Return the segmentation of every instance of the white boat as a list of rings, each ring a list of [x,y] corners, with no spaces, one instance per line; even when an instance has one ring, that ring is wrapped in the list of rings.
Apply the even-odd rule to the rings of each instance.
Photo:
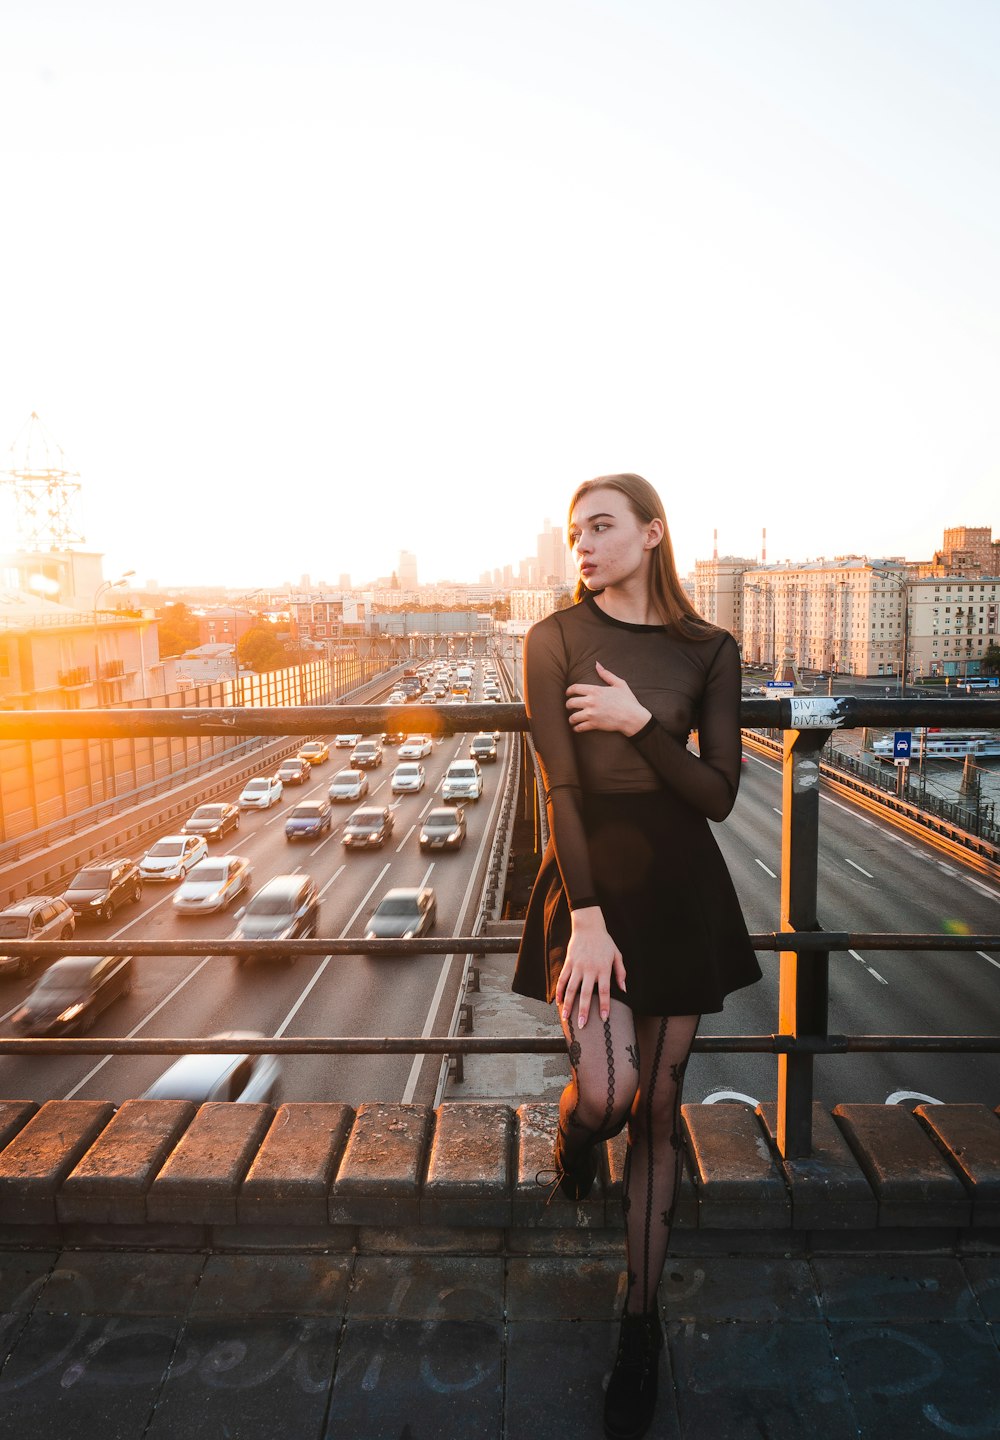
[[[1000,758],[1000,731],[964,731],[927,727],[927,729],[913,728],[910,751],[910,763],[918,762],[922,754],[924,759],[962,759],[969,755],[979,758]],[[894,739],[891,735],[874,741],[871,750],[879,759],[894,759]]]

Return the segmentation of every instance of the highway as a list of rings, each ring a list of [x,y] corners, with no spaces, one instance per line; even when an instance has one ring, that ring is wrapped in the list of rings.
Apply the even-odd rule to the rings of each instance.
[[[461,979],[464,956],[420,955],[409,957],[309,956],[291,966],[260,961],[237,968],[229,958],[172,956],[136,958],[136,983],[130,997],[115,1001],[96,1022],[95,1033],[139,1037],[199,1036],[246,1029],[276,1036],[315,1035],[348,1036],[446,1033]],[[335,771],[348,766],[350,751],[330,746],[330,760],[314,768],[306,785],[286,786],[282,802],[265,812],[243,812],[239,830],[212,846],[212,852],[244,854],[253,866],[252,892],[277,873],[306,872],[316,881],[322,898],[318,934],[339,938],[362,935],[367,918],[390,887],[427,885],[437,892],[436,934],[470,934],[478,911],[481,878],[496,827],[511,741],[502,735],[495,764],[483,764],[484,792],[479,802],[466,804],[467,842],[457,852],[419,852],[418,821],[439,799],[440,784],[450,760],[467,756],[471,734],[435,741],[432,754],[423,761],[428,779],[422,793],[392,797],[390,786],[397,751],[387,744],[382,766],[370,772],[371,791],[362,803],[392,807],[395,833],[381,851],[346,852],[339,837],[355,803],[336,804],[332,833],[319,842],[288,842],[283,829],[287,812],[299,800],[324,796]],[[334,1100],[355,1104],[377,1100],[433,1101],[441,1064],[438,1057],[301,1056],[285,1059],[280,1100]],[[37,1060],[0,1056],[0,1095],[21,1098],[101,1098],[119,1102],[142,1093],[173,1058],[78,1056]],[[147,884],[139,906],[120,909],[111,923],[78,924],[79,939],[226,939],[234,930],[233,915],[183,917],[173,911],[174,884]],[[9,1018],[36,981],[32,978],[5,981],[0,1022],[4,1034],[13,1034]],[[484,667],[479,662],[473,698],[479,698]]]
[[[135,1037],[206,1035],[228,1030],[254,1030],[271,1036],[444,1034],[454,1006],[464,957],[427,955],[404,958],[316,955],[291,966],[260,962],[237,969],[228,957],[141,957],[132,996],[115,1002],[97,1022],[97,1033]],[[502,736],[496,765],[484,765],[485,795],[467,808],[468,840],[457,854],[420,854],[416,826],[436,798],[447,763],[467,751],[470,735],[435,741],[423,793],[392,798],[389,785],[396,752],[388,746],[366,802],[393,805],[395,834],[382,852],[346,853],[339,836],[353,804],[336,806],[333,834],[319,843],[287,842],[284,815],[297,800],[322,795],[350,752],[335,749],[304,786],[286,787],[284,801],[270,811],[244,814],[239,831],[214,848],[246,855],[253,867],[253,890],[275,874],[307,870],[321,891],[320,935],[357,937],[381,897],[393,886],[431,884],[438,895],[437,934],[469,934],[476,917],[482,871],[494,835],[511,740]],[[832,931],[996,931],[998,887],[841,800],[822,796],[819,918]],[[830,1029],[846,1033],[995,1033],[1000,1009],[1000,954],[885,952],[832,956]],[[839,1102],[921,1098],[998,1103],[997,1056],[855,1055],[818,1059],[816,1098],[829,1108]],[[716,834],[735,881],[751,932],[778,929],[781,779],[777,762],[749,751],[736,808]],[[287,1057],[280,1096],[287,1101],[433,1100],[441,1064],[435,1057]],[[77,1057],[36,1060],[0,1056],[0,1095],[10,1098],[101,1098],[118,1102],[141,1093],[171,1062],[164,1057]],[[173,885],[147,884],[140,906],[119,911],[112,923],[78,927],[80,939],[225,939],[234,929],[233,916],[186,918],[172,912]],[[684,1099],[775,1099],[777,1065],[774,1056],[693,1057]],[[761,953],[763,982],[730,998],[723,1014],[704,1017],[701,1034],[770,1033],[777,1029],[778,957]],[[11,1035],[10,1017],[35,981],[10,978],[0,992],[0,1030]],[[481,694],[483,669],[478,663],[473,698]]]

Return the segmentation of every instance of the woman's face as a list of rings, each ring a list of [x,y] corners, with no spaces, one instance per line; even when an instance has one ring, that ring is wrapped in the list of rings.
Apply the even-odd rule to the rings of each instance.
[[[574,508],[570,519],[569,538],[575,562],[583,583],[592,591],[623,584],[647,571],[651,552],[659,542],[663,532],[661,522],[655,519],[647,525],[636,517],[623,493],[611,488],[598,488],[585,493]]]

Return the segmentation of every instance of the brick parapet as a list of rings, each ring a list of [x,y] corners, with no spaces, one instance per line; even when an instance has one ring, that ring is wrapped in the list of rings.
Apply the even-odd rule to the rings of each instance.
[[[314,1250],[537,1255],[601,1255],[620,1251],[623,1136],[604,1146],[597,1185],[588,1201],[574,1206],[555,1188],[550,1159],[558,1114],[555,1103],[448,1102],[437,1108],[392,1103],[253,1105],[128,1101],[119,1108],[102,1101],[0,1102],[0,1247],[101,1246],[160,1249]],[[783,1160],[775,1145],[776,1107],[701,1103],[683,1106],[685,1171],[672,1246],[678,1254],[749,1248],[770,1254],[826,1250],[938,1248],[1000,1253],[1000,1112],[978,1105],[921,1106],[916,1112],[879,1105],[842,1105],[830,1114],[816,1106],[814,1154],[805,1160]]]

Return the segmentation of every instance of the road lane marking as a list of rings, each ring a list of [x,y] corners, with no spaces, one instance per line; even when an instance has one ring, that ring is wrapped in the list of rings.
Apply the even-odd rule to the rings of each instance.
[[[869,973],[878,981],[884,985],[888,985],[888,982],[872,967],[868,966]]]
[[[406,842],[413,833],[417,826],[414,823],[409,829],[403,839],[395,849],[395,853],[399,854]]]
[[[342,939],[346,934],[367,902],[390,868],[390,864],[388,861],[384,866],[348,921],[344,927],[341,936]]]
[[[975,952],[996,968],[1000,969],[1000,962],[992,958],[988,955],[981,951]]]
[[[319,891],[319,897],[321,900],[327,891],[346,868],[346,861],[338,868],[330,879]]]
[[[955,869],[940,861],[937,861],[939,868],[949,875],[955,875],[959,873]]]
[[[847,952],[867,969],[867,971],[878,981],[884,985],[888,985],[888,981],[869,965],[867,961],[856,951],[852,949]]]
[[[420,883],[420,888],[425,887],[428,883],[432,872],[435,867],[435,862],[432,861],[429,866],[423,878]]]
[[[876,878],[872,874],[859,865],[848,857],[844,857],[847,864],[850,865],[868,878],[872,879]]]
[[[773,812],[780,817],[782,816],[782,810],[777,807],[772,807]]]
[[[755,857],[755,862],[772,878],[778,878],[776,874],[765,865],[763,861]]]
[[[331,822],[331,829],[325,840],[321,841],[314,849],[310,851],[310,857],[315,856],[327,844],[335,837],[335,829]]]
[[[976,888],[982,893],[995,901],[1000,901],[1000,894],[986,886],[970,876],[962,875],[963,880]]]

